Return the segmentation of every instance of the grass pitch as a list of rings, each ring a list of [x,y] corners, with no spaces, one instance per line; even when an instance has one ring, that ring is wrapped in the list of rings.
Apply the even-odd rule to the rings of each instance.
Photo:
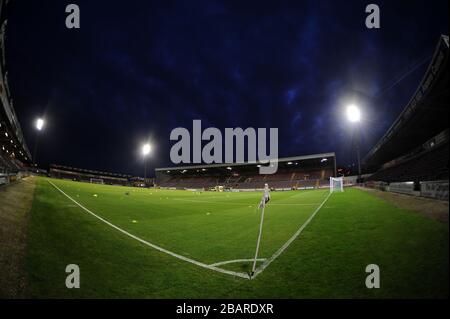
[[[357,298],[448,297],[448,225],[395,207],[358,189],[348,189],[343,193],[333,193],[298,238],[254,280],[239,278],[200,267],[156,250],[120,232],[86,212],[56,189],[44,178],[39,177],[29,223],[26,260],[30,297],[157,298]],[[58,180],[50,181],[76,201],[100,217],[129,233],[169,251],[206,264],[253,258],[258,232],[260,214],[257,207],[261,194],[253,192],[229,193],[156,190],[100,185]],[[272,200],[267,205],[259,258],[269,258],[288,241],[327,197],[329,190],[312,190],[308,191],[272,192]],[[380,266],[381,272],[381,289],[367,289],[365,285],[365,266],[374,263]],[[69,289],[65,288],[66,264],[79,264],[81,275],[81,289]],[[224,263],[220,268],[244,273],[251,269],[251,262]]]

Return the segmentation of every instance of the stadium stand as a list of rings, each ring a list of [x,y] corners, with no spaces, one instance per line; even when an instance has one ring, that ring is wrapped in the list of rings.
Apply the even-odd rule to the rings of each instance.
[[[427,182],[427,186],[433,184],[429,182],[435,181],[438,188],[442,191],[443,187],[447,188],[446,197],[448,201],[448,181],[449,177],[448,166],[449,136],[449,114],[448,63],[449,41],[448,36],[441,36],[430,64],[420,84],[415,93],[399,116],[380,140],[367,155],[363,161],[367,169],[375,172],[367,180],[372,182],[393,183],[407,182],[414,183],[414,191],[420,191],[422,183]]]
[[[124,186],[132,184],[132,176],[123,174],[112,173],[101,171],[83,169],[66,166],[51,164],[50,166],[49,173],[50,177],[63,179],[67,179],[75,181],[85,182],[106,184],[113,185],[120,185]]]
[[[448,137],[448,130],[444,132],[447,137],[446,141],[443,143],[418,152],[417,151],[385,164],[382,168],[370,177],[371,180],[378,180],[388,182],[398,182],[415,181],[416,183],[422,181],[439,180],[448,179],[448,154],[449,150]]]
[[[163,168],[158,168],[155,170],[156,178],[156,185],[163,187],[181,189],[212,189],[220,186],[226,189],[240,189],[244,190],[259,189],[263,188],[266,182],[272,189],[296,189],[326,187],[329,185],[329,177],[335,176],[336,170],[335,153],[326,153],[321,154],[284,158],[278,159],[278,170],[275,174],[265,175],[259,174],[259,168],[260,164],[252,163],[219,164]]]
[[[24,173],[26,169],[26,165],[30,163],[31,155],[25,142],[20,125],[15,112],[8,84],[8,72],[6,71],[5,48],[5,38],[7,22],[6,15],[7,1],[0,1],[0,184],[4,184],[21,177]]]

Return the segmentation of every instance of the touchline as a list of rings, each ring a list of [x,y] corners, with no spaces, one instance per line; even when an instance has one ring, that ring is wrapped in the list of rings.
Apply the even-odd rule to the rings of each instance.
[[[190,130],[182,127],[178,127],[172,130],[170,136],[170,141],[178,141],[171,147],[170,154],[171,161],[175,164],[186,163],[184,164],[197,163],[259,163],[268,165],[259,165],[259,170],[260,174],[272,174],[276,173],[278,166],[278,128],[269,128],[269,139],[267,136],[267,128],[259,128],[255,129],[250,127],[245,130],[239,127],[235,128],[225,128],[224,139],[222,133],[218,128],[208,127],[202,131],[201,120],[193,120],[192,131],[192,140]],[[245,162],[245,148],[247,140],[247,162]],[[269,147],[267,147],[267,139],[269,142]],[[207,142],[203,147],[203,142]]]

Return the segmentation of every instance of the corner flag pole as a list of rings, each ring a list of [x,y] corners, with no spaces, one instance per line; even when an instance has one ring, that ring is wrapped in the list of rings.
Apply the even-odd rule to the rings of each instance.
[[[256,248],[254,260],[252,270],[252,276],[254,273],[256,268],[256,264],[259,250],[260,242],[262,234],[262,230],[264,217],[265,203],[265,201],[263,197],[262,204],[263,202],[262,209],[261,218],[260,222],[259,233]]]

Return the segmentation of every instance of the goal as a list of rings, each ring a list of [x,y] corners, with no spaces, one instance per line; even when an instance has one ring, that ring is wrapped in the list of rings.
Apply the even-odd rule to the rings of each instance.
[[[343,192],[343,178],[341,177],[336,178],[332,177],[330,177],[330,192],[334,192],[338,191]]]
[[[99,178],[91,178],[90,181],[90,183],[100,184],[104,184],[104,183],[103,179]]]

